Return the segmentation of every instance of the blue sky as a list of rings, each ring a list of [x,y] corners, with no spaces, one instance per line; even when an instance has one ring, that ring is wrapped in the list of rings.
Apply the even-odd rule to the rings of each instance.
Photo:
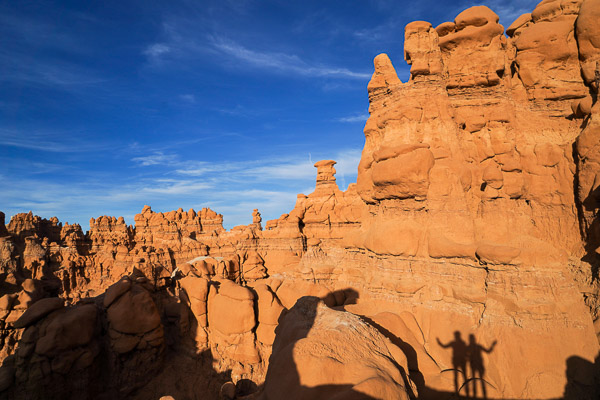
[[[129,224],[146,203],[156,211],[209,207],[224,215],[226,227],[250,223],[252,208],[259,208],[264,220],[276,218],[293,208],[298,193],[312,193],[316,172],[312,164],[321,159],[337,159],[338,185],[343,189],[356,180],[356,171],[364,140],[362,129],[368,114],[367,84],[373,71],[372,60],[378,53],[387,52],[404,82],[409,70],[403,59],[403,26],[414,20],[426,20],[435,25],[452,19],[470,5],[486,4],[500,15],[500,23],[506,27],[522,13],[531,11],[538,2],[493,0],[478,4],[464,1],[263,1],[241,0],[156,2],[152,1],[20,1],[0,2],[0,210],[9,216],[30,210],[44,217],[57,216],[62,222],[76,222],[89,229],[89,218],[101,215],[124,216]]]

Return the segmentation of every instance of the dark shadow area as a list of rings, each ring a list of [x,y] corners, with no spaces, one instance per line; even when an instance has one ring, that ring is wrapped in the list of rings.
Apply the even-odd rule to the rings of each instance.
[[[119,398],[138,400],[154,399],[158,400],[163,396],[171,396],[175,399],[214,400],[228,399],[223,394],[221,388],[227,384],[232,384],[231,370],[220,372],[214,369],[213,364],[215,360],[210,349],[206,349],[199,354],[192,355],[172,352],[168,352],[159,372],[155,375],[150,377],[150,382],[126,396]],[[230,399],[237,399],[246,389],[245,385],[240,391],[236,390],[235,395]],[[115,397],[105,396],[97,400],[111,400]]]
[[[408,377],[417,387],[418,394],[422,395],[423,391],[426,391],[425,380],[419,368],[418,358],[417,353],[413,347],[409,344],[369,318],[365,316],[360,316],[361,319],[378,330],[382,335],[388,338],[391,342],[402,350],[406,357],[409,371],[408,372]],[[417,398],[417,394],[413,393],[409,385],[407,389],[411,398]]]
[[[247,379],[241,379],[236,383],[235,388],[235,398],[242,398],[253,394],[258,392],[259,388],[257,384],[251,380]]]
[[[327,297],[322,299],[314,296],[305,296],[300,298],[290,310],[283,312],[279,319],[279,324],[275,331],[276,335],[273,345],[273,351],[269,361],[269,366],[263,388],[263,394],[270,400],[290,398],[295,399],[349,399],[374,399],[353,389],[353,385],[321,385],[313,387],[303,386],[300,381],[300,373],[298,367],[295,363],[293,351],[297,342],[307,337],[313,327],[319,302],[327,299]],[[359,296],[356,291],[345,290],[344,293],[355,294],[356,297],[349,296],[352,302]]]
[[[592,266],[592,276],[595,281],[599,279],[600,261],[600,256],[595,250],[600,247],[600,186],[594,190],[592,190],[582,203],[582,209],[588,212],[594,213],[595,217],[589,226],[582,228],[586,229],[583,233],[585,239],[586,237],[585,246],[586,254],[581,259]]]
[[[328,307],[340,311],[338,310],[344,311],[344,306],[348,305],[357,304],[359,297],[359,293],[355,289],[351,288],[347,288],[339,290],[333,291],[329,293],[325,296],[321,298]]]
[[[596,88],[596,91],[590,90],[591,93],[593,97],[594,103],[598,101],[598,96],[600,93],[600,61],[596,61],[596,64],[594,76],[594,80]]]
[[[573,185],[575,205],[577,210],[579,223],[580,233],[584,242],[585,253],[581,260],[591,265],[591,273],[593,281],[597,281],[600,277],[600,255],[595,251],[600,245],[600,187],[591,190],[584,199],[580,199],[580,177],[582,165],[585,165],[586,159],[580,156],[577,146],[577,140],[572,145],[572,155],[577,170],[573,177]],[[582,131],[587,128],[590,121],[590,116],[584,118],[580,127]],[[590,215],[590,213],[596,217],[588,224],[584,218],[585,214]],[[592,98],[598,96],[591,90]]]
[[[47,399],[93,400],[132,399],[157,399],[168,394],[176,399],[250,399],[261,390],[269,393],[269,382],[260,388],[252,380],[242,379],[233,386],[231,371],[217,371],[214,366],[215,359],[209,348],[197,351],[195,339],[200,328],[190,308],[180,301],[175,290],[176,281],[168,279],[157,289],[141,270],[135,269],[129,278],[140,285],[147,285],[160,314],[165,341],[160,357],[153,359],[138,358],[137,350],[115,356],[111,344],[106,309],[102,304],[105,295],[82,299],[76,305],[56,311],[63,314],[78,307],[94,304],[98,311],[94,337],[99,350],[91,364],[84,369],[54,372],[62,366],[32,361],[36,342],[32,342],[28,336],[41,327],[43,319],[25,329],[30,332],[17,339],[13,336],[0,338],[13,343],[16,353],[4,359],[0,369],[0,400]],[[309,296],[301,298],[292,309],[284,311],[280,316],[273,347],[273,355],[278,354],[276,361],[272,356],[266,380],[272,379],[275,386],[269,399],[372,399],[349,385],[332,384],[309,387],[301,384],[299,366],[294,363],[293,350],[297,342],[305,338],[314,327],[318,303],[322,300],[332,308],[358,303],[359,293],[351,288],[332,292],[321,299]],[[440,346],[452,352],[452,368],[441,372],[454,375],[454,391],[441,391],[429,387],[420,369],[419,353],[411,345],[367,317],[360,318],[375,328],[403,351],[407,358],[408,372],[397,366],[404,380],[404,385],[411,399],[501,399],[493,395],[492,385],[485,380],[486,367],[483,353],[492,353],[496,348],[496,340],[488,348],[477,341],[473,333],[466,338],[458,330],[451,336],[436,339]],[[565,360],[566,383],[562,400],[600,400],[600,354],[593,362],[574,355]],[[136,384],[125,389],[119,385],[119,372],[125,370],[139,369]],[[12,387],[17,371],[24,365],[37,376]],[[232,396],[226,398],[222,390],[223,384],[232,384]],[[407,378],[416,384],[418,393],[412,393]],[[281,323],[291,314],[297,317],[286,323]]]
[[[115,350],[106,308],[103,304],[106,292],[96,297],[80,299],[76,304],[58,309],[26,327],[21,337],[10,335],[4,338],[15,351],[3,360],[0,366],[0,400],[79,400],[158,399],[162,396],[172,396],[176,399],[220,399],[220,387],[231,379],[231,370],[217,371],[214,366],[214,358],[209,348],[198,350],[194,339],[199,328],[190,309],[179,301],[174,289],[175,282],[165,282],[165,286],[157,288],[138,268],[128,277],[136,285],[142,285],[149,291],[159,314],[164,335],[164,343],[154,351],[137,348],[120,353]],[[75,347],[59,348],[51,353],[47,360],[36,353],[41,343],[50,338],[42,336],[44,330],[60,317],[75,313],[82,308],[92,306],[97,310],[92,340]],[[248,393],[257,388],[253,382],[240,382],[239,393]],[[57,336],[50,342],[61,346],[63,342]],[[84,367],[80,367],[87,354],[93,354]],[[73,359],[69,358],[69,354],[84,354]],[[2,331],[14,329],[2,325]]]
[[[196,339],[200,330],[204,329],[196,318],[193,311],[184,301],[180,301],[181,292],[177,296],[176,285],[177,278],[167,278],[161,288],[156,290],[154,295],[164,329],[165,347],[164,356],[160,369],[148,382],[131,393],[124,398],[137,400],[158,399],[163,396],[171,396],[177,400],[183,399],[204,400],[224,400],[228,398],[223,392],[223,387],[232,383],[231,370],[219,371],[215,368],[216,361],[210,348],[198,349]],[[256,390],[256,385],[251,381],[243,380],[233,399],[251,389]],[[209,285],[218,288],[220,283],[212,280]],[[143,272],[135,271],[143,277]],[[110,400],[110,396],[100,400]]]
[[[593,363],[587,360],[577,356],[569,357],[566,361],[566,372],[567,382],[564,393],[564,400],[587,400],[600,399],[600,352],[596,357]]]

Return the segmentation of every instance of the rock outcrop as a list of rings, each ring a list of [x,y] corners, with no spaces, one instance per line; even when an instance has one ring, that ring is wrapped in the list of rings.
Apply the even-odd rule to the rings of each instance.
[[[264,224],[257,208],[253,211],[251,224],[224,230],[221,216],[210,209],[156,213],[147,205],[128,227],[123,218],[103,216],[91,220],[86,235],[79,225],[44,219],[30,213],[14,215],[7,226],[0,212],[0,392],[8,398],[93,398],[98,393],[111,398],[205,397],[254,398],[444,398],[482,394],[491,398],[597,398],[599,378],[600,289],[597,273],[600,263],[600,110],[597,99],[600,82],[600,8],[597,0],[544,0],[529,14],[522,15],[505,30],[495,13],[485,6],[472,7],[436,27],[422,20],[406,25],[404,58],[411,67],[409,82],[401,82],[388,55],[377,55],[368,88],[370,106],[357,181],[342,192],[335,181],[335,160],[318,161],[315,192],[299,195],[293,210]]]
[[[357,316],[347,312],[331,310],[318,297],[302,297],[288,312],[277,329],[277,338],[273,346],[273,353],[262,399],[279,399],[283,398],[298,399],[347,399],[351,398],[374,399],[409,399],[408,392],[414,394],[408,382],[401,372],[408,369],[405,354],[374,328],[363,321]]]

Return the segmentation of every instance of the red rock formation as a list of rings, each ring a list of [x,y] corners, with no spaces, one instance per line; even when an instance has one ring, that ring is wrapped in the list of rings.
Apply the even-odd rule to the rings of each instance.
[[[582,100],[573,104],[576,115],[587,116],[586,125],[576,141],[576,147],[578,159],[577,170],[577,196],[580,203],[581,225],[584,237],[587,241],[588,251],[600,253],[600,221],[597,216],[600,208],[600,107],[598,100],[598,95],[600,88],[600,47],[599,30],[597,22],[600,15],[600,5],[593,1],[583,1],[576,23],[576,34],[579,51],[579,59],[583,78],[590,90],[590,95]]]
[[[5,214],[2,212],[0,212],[0,237],[5,237],[9,235],[9,233],[7,229],[6,230],[5,219]]]
[[[273,353],[265,387],[261,399],[315,399],[320,398],[409,399],[404,378],[398,365],[407,370],[406,358],[400,349],[393,344],[373,327],[364,322],[358,317],[349,313],[331,310],[316,297],[304,297],[299,300],[282,321],[273,348]]]
[[[410,81],[401,83],[387,54],[377,55],[368,89],[370,106],[357,182],[342,192],[335,183],[335,160],[318,161],[315,192],[299,196],[294,209],[262,227],[261,213],[254,209],[252,224],[224,231],[221,216],[209,209],[156,213],[146,205],[130,227],[120,218],[103,216],[90,221],[90,230],[84,236],[80,227],[25,214],[14,215],[6,229],[0,212],[0,360],[0,389],[18,399],[21,388],[31,388],[34,399],[48,393],[80,395],[89,387],[111,397],[171,395],[196,396],[193,386],[174,385],[169,367],[192,382],[203,381],[215,397],[226,373],[236,383],[223,387],[222,393],[240,397],[257,390],[247,383],[264,384],[263,398],[367,395],[373,398],[438,398],[475,388],[479,377],[491,398],[595,398],[591,366],[599,350],[599,284],[592,271],[599,266],[600,133],[598,100],[600,47],[597,0],[543,0],[531,13],[519,17],[505,32],[495,13],[485,6],[473,7],[435,28],[422,20],[406,25],[404,58],[411,67]],[[477,378],[470,385],[461,385],[467,376]],[[457,357],[460,347],[471,356]]]

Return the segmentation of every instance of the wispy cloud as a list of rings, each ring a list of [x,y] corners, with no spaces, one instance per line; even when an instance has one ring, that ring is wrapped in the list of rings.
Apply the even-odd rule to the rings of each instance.
[[[302,159],[296,155],[288,157],[283,157],[269,161],[263,160],[250,160],[246,161],[213,163],[181,159],[173,154],[156,153],[146,156],[131,159],[140,167],[158,165],[175,168],[172,172],[177,175],[195,177],[207,177],[225,175],[229,181],[246,182],[281,180],[294,180],[311,179],[315,173],[313,163],[308,157]]]
[[[184,167],[183,162],[179,164],[181,168],[175,170],[174,172],[179,175],[200,177],[201,176],[206,176],[218,172],[225,172],[232,169],[231,166],[226,166],[222,164],[216,165],[212,163],[202,162],[197,162],[190,166],[188,163],[187,167]]]
[[[194,104],[196,101],[196,96],[193,94],[183,94],[179,96],[180,99],[188,103]]]
[[[10,36],[12,40],[26,46],[45,47],[61,51],[68,51],[81,53],[90,50],[77,38],[67,33],[68,29],[64,29],[64,25],[58,24],[55,21],[34,17],[33,14],[23,15],[19,15],[10,11],[10,8],[3,8],[0,14],[0,31]],[[60,14],[73,16],[71,11],[63,9]],[[81,15],[77,15],[77,19],[81,19]]]
[[[220,197],[211,203],[211,207],[215,210],[224,215],[224,225],[231,226],[242,224],[249,224],[252,220],[252,210],[257,207],[263,216],[263,226],[266,221],[270,219],[276,219],[281,215],[292,210],[295,204],[297,198],[297,194],[303,192],[300,190],[276,190],[250,189],[249,190],[225,191],[221,192]],[[204,206],[199,203],[194,205],[195,208],[200,208]],[[311,191],[303,191],[308,194]]]
[[[95,151],[104,149],[108,146],[99,143],[81,140],[75,132],[69,137],[65,137],[64,133],[58,134],[50,132],[45,133],[35,132],[29,132],[5,129],[0,128],[0,146],[4,146],[48,152],[65,153],[71,153]]]
[[[291,162],[279,162],[268,165],[261,165],[241,170],[240,173],[243,176],[249,176],[259,180],[270,180],[285,179],[296,180],[309,179],[315,175],[315,169],[310,160],[308,159]]]
[[[337,163],[336,168],[338,175],[344,175],[350,177],[355,177],[357,175],[358,165],[360,161],[362,151],[357,149],[348,149],[340,151],[336,155],[336,159]]]
[[[153,181],[154,185],[141,188],[141,192],[152,194],[179,195],[184,195],[196,193],[198,191],[208,189],[214,187],[209,183],[201,182],[190,180],[164,179],[157,179]]]
[[[164,155],[165,150],[171,150],[188,146],[198,143],[209,141],[226,137],[241,137],[245,136],[236,132],[220,132],[217,134],[213,132],[209,132],[202,130],[190,132],[189,136],[194,137],[193,139],[180,139],[178,140],[172,139],[167,142],[153,143],[141,143],[137,141],[132,142],[127,146],[120,150],[123,156],[128,157],[132,154],[143,154],[135,158],[140,158],[140,160],[135,160],[135,162],[143,161],[142,157],[150,157]],[[168,153],[165,157],[169,157]]]
[[[0,53],[0,65],[3,68],[3,72],[0,76],[0,81],[13,83],[18,82],[24,84],[59,87],[62,89],[71,89],[98,84],[107,81],[104,79],[95,77],[93,72],[88,71],[68,63],[38,59],[34,60],[27,57],[11,57]]]
[[[235,65],[229,63],[228,67],[246,68],[250,67],[271,72],[285,73],[305,77],[324,77],[342,79],[359,79],[363,80],[371,78],[371,73],[353,70],[348,68],[329,65],[318,61],[307,60],[293,53],[266,51],[249,47],[214,30],[198,33],[197,24],[185,19],[179,18],[163,22],[163,40],[149,45],[142,51],[151,65],[156,66],[166,65],[168,61],[177,60],[186,60],[188,64],[191,60],[206,59],[206,55],[212,55],[211,59],[220,62],[213,55],[217,55],[236,61]]]
[[[320,158],[315,159],[309,154],[303,156],[296,154],[269,160],[251,160],[240,162],[232,162],[212,163],[189,160],[183,160],[171,155],[158,154],[134,159],[137,163],[140,158],[144,160],[145,164],[140,163],[139,166],[147,166],[161,163],[166,166],[174,167],[173,173],[180,176],[211,178],[222,180],[226,178],[229,182],[243,183],[274,182],[309,181],[314,179],[316,171],[313,163]],[[360,156],[360,150],[342,150],[329,155],[339,163],[335,166],[339,175],[346,175],[350,177],[355,175]]]
[[[321,158],[331,158],[337,160],[336,168],[337,172],[338,186],[343,190],[356,179],[357,168],[361,152],[357,149],[348,149],[328,154],[290,154],[270,159],[254,159],[243,161],[208,162],[186,159],[175,153],[154,152],[145,156],[136,157],[131,160],[137,168],[162,168],[161,177],[142,178],[137,182],[110,189],[97,195],[102,196],[110,194],[111,198],[122,203],[149,204],[165,210],[194,207],[195,208],[210,207],[225,216],[226,226],[249,223],[252,209],[259,208],[265,220],[279,217],[293,208],[298,193],[310,193],[314,187],[316,172],[313,163]],[[131,209],[121,214],[132,214]]]
[[[217,36],[213,36],[209,38],[213,47],[223,53],[257,67],[266,69],[297,73],[304,76],[321,77],[332,77],[356,79],[370,79],[371,73],[353,71],[345,68],[311,64],[294,54],[290,54],[273,52],[267,52],[250,49],[234,41]]]
[[[153,58],[156,58],[168,53],[172,50],[171,49],[170,47],[162,43],[156,43],[149,46],[145,49],[144,48],[143,54]]]
[[[153,152],[155,153],[145,156],[135,157],[131,159],[134,163],[136,163],[141,166],[166,165],[171,165],[176,164],[178,159],[176,155],[172,154],[165,154],[161,152]]]
[[[357,30],[352,33],[355,38],[366,43],[371,44],[375,42],[381,41],[389,37],[389,33],[395,28],[392,23],[388,21],[388,22],[369,28],[365,28]]]
[[[360,114],[354,114],[349,116],[337,118],[336,121],[341,122],[349,123],[360,122],[364,122],[369,118],[369,114],[367,113],[364,113]]]
[[[89,55],[90,49],[83,41],[61,29],[59,24],[38,18],[18,16],[5,10],[0,10],[0,24],[0,71],[0,81],[15,84],[20,84],[57,87],[63,90],[71,90],[84,86],[93,85],[107,81],[94,71],[79,65],[63,55],[76,56]]]
[[[15,176],[27,176],[25,175],[37,176],[46,174],[51,175],[66,171],[66,167],[60,163],[39,161],[27,156],[23,157],[12,155],[4,157],[0,155],[0,163],[3,167],[3,171]]]
[[[238,104],[236,106],[228,108],[214,108],[214,110],[222,114],[236,116],[247,116],[249,113],[247,109]]]

